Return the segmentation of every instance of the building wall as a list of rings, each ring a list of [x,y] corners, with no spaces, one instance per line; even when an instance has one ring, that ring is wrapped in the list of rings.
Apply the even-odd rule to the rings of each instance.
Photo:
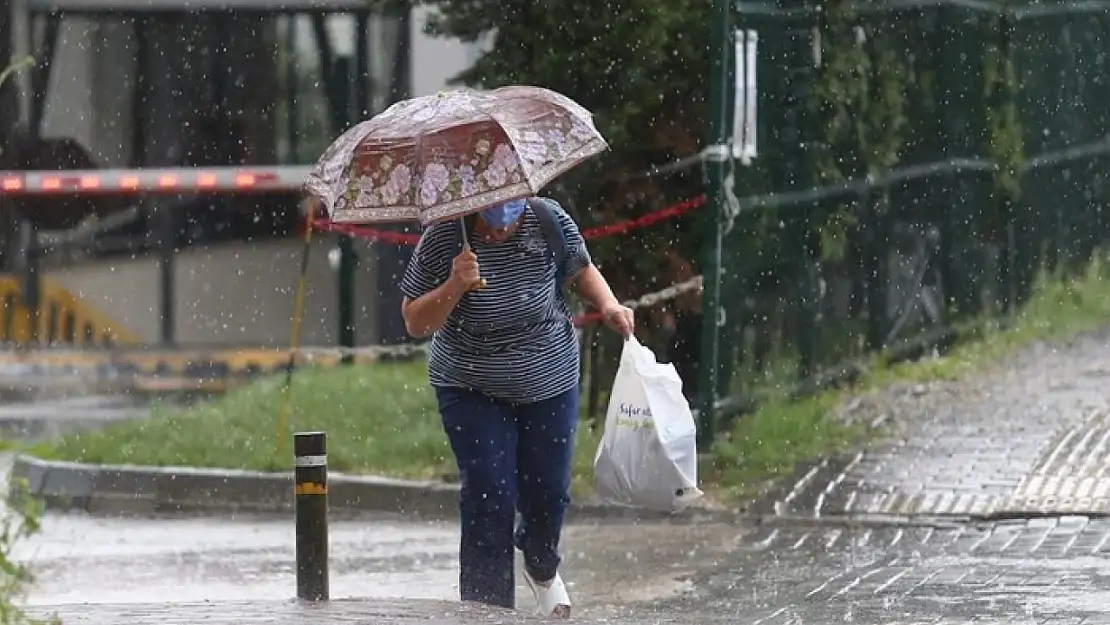
[[[182,345],[214,345],[284,346],[289,344],[291,314],[303,247],[300,240],[288,239],[252,244],[232,244],[182,251],[176,256],[175,287],[176,340]],[[161,318],[158,262],[153,256],[82,264],[49,272],[45,275],[146,343],[156,343],[160,340]],[[338,322],[338,280],[328,261],[328,252],[336,247],[334,237],[322,237],[312,246],[308,270],[306,310],[300,330],[303,345],[336,345]],[[371,263],[360,264],[355,281],[356,339],[359,344],[376,344],[374,311],[378,289]],[[361,258],[371,258],[369,245],[360,241],[356,249]]]

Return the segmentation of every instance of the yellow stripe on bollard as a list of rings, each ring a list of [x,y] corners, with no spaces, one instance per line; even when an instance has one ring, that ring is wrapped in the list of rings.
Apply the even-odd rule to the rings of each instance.
[[[328,490],[326,484],[307,482],[306,483],[296,484],[295,487],[295,495],[326,495]]]

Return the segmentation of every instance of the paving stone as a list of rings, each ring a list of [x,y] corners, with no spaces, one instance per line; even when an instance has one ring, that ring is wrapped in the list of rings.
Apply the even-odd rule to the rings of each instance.
[[[895,439],[859,455],[803,474],[788,495],[775,506],[777,514],[821,517],[879,515],[909,517],[1005,518],[1010,517],[1110,514],[1110,394],[1105,392],[1107,374],[1110,369],[1110,331],[1087,335],[1053,350],[1039,345],[1018,353],[997,367],[963,381],[934,384],[921,394],[894,387],[860,400],[894,416]]]
[[[1110,590],[1103,581],[1110,575],[1110,560],[1092,556],[1092,545],[1102,544],[1110,534],[1110,520],[1070,517],[1016,522],[983,523],[941,528],[910,527],[764,528],[750,535],[739,547],[734,563],[696,583],[696,592],[670,607],[684,606],[687,613],[764,625],[854,623],[932,623],[946,625],[965,623],[1093,624],[1106,622],[1105,607],[1110,601]]]
[[[1008,513],[1110,513],[1110,411],[1093,411],[1082,424],[1059,432],[1049,448],[1028,476],[1019,483],[1009,497],[996,503],[994,510],[995,514]]]

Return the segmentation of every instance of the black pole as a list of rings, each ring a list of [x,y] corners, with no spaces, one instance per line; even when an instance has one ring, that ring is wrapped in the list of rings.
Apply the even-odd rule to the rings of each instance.
[[[41,342],[40,323],[42,308],[40,261],[42,253],[37,227],[28,219],[21,219],[19,225],[20,245],[22,252],[22,270],[21,274],[22,282],[21,288],[24,305],[30,313],[30,322],[28,342],[32,344]]]
[[[299,113],[297,97],[297,89],[298,79],[296,57],[296,27],[295,16],[286,16],[288,28],[286,45],[288,53],[285,78],[287,87],[285,98],[289,119],[288,127],[289,157],[289,163],[299,163]]]
[[[338,240],[339,262],[337,278],[338,282],[338,342],[340,347],[348,349],[355,347],[355,284],[357,260],[352,237],[347,235],[341,235]],[[351,73],[360,63],[352,64],[351,59],[346,57],[337,57],[335,61],[334,78],[334,94],[338,102],[336,109],[336,126],[340,131],[344,131],[356,122],[356,116],[363,106],[353,99],[359,97],[360,90],[356,88],[356,77]],[[354,363],[353,357],[348,352],[341,358],[344,364]],[[358,39],[361,44],[369,45],[361,35]]]
[[[13,79],[7,84],[0,84],[0,109],[11,112],[4,120],[0,121],[0,151],[7,147],[9,137],[20,117],[14,82]],[[0,0],[0,73],[13,62],[13,41],[14,29],[12,23],[12,6],[10,0]]]
[[[155,208],[159,264],[159,291],[161,320],[160,337],[163,346],[173,346],[176,341],[176,298],[175,269],[178,222],[178,208],[172,201],[166,204]]]
[[[132,167],[142,167],[147,165],[148,150],[146,144],[148,129],[152,115],[148,110],[148,100],[151,93],[150,82],[150,70],[153,51],[148,31],[148,18],[138,17],[133,20],[133,30],[135,47],[136,73],[130,105],[130,114],[133,121],[132,126],[130,152],[129,160]]]
[[[328,564],[328,541],[327,518],[328,511],[327,482],[326,434],[322,432],[294,433],[295,472],[296,574],[297,598],[306,601],[327,601],[329,597]]]
[[[52,13],[43,17],[44,25],[44,38],[42,48],[34,45],[34,34],[31,37],[36,62],[31,72],[32,94],[32,101],[30,115],[30,129],[32,138],[40,138],[43,133],[43,125],[51,76],[54,68],[53,62],[60,32],[61,15]],[[32,18],[27,25],[34,30],[40,20]]]

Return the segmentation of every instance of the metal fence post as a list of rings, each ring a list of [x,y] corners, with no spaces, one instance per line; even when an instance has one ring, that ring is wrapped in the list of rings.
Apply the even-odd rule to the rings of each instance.
[[[328,559],[328,534],[327,517],[328,513],[326,436],[325,432],[303,432],[294,434],[295,469],[296,581],[297,598],[306,601],[325,601],[329,599]]]
[[[315,25],[318,43],[321,47],[321,58],[329,59],[326,83],[332,133],[337,135],[356,123],[367,105],[365,101],[355,101],[368,93],[366,85],[359,86],[359,82],[368,79],[363,76],[356,76],[356,67],[352,67],[352,58],[337,55],[332,61],[333,50],[327,42],[325,26],[321,20]],[[352,236],[340,235],[337,248],[339,256],[336,278],[338,282],[337,319],[339,347],[349,349],[355,346],[355,281],[357,266],[357,259]],[[349,364],[355,361],[349,354],[343,354],[342,363]],[[359,56],[366,54],[365,49],[356,52]],[[365,59],[356,61],[359,67],[364,63]],[[360,42],[366,35],[359,35]]]
[[[699,446],[704,450],[713,442],[715,431],[715,411],[718,375],[723,237],[725,166],[731,155],[727,145],[728,120],[731,116],[730,105],[732,99],[726,85],[729,74],[731,23],[730,0],[713,0],[710,29],[710,54],[712,62],[709,87],[710,109],[710,123],[708,131],[707,186],[708,203],[706,208],[703,268],[703,325],[699,364]]]

